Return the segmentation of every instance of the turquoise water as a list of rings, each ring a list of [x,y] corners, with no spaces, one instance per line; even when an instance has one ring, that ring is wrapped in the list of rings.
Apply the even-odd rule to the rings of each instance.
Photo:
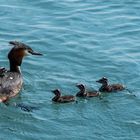
[[[8,43],[11,40],[18,40],[30,45],[33,49],[43,53],[44,55],[40,57],[34,57],[30,56],[25,59],[22,66],[22,71],[24,78],[24,85],[20,95],[10,101],[8,106],[0,103],[0,140],[76,140],[139,140],[140,138],[140,80],[140,1],[138,0],[76,0],[0,0],[0,66],[9,67],[7,58],[6,56],[11,47]],[[64,94],[70,94],[75,95],[78,90],[75,86],[76,83],[85,83],[89,89],[98,89],[100,85],[94,82],[103,76],[109,77],[111,83],[121,83],[127,86],[128,89],[132,91],[132,94],[126,91],[104,95],[102,100],[95,98],[89,100],[83,99],[78,99],[78,103],[61,104],[55,104],[51,102],[53,95],[50,90],[60,88]],[[24,111],[14,106],[15,103],[23,103],[23,104],[36,107],[32,112]]]

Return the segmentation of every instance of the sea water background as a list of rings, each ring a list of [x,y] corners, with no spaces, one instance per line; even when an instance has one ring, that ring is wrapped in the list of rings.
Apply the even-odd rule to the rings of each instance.
[[[140,0],[0,0],[0,66],[8,67],[8,60],[6,56],[11,47],[7,44],[9,40],[17,40],[22,41],[31,46],[33,49],[43,53],[44,55],[40,57],[29,57],[24,60],[22,67],[22,71],[24,78],[24,85],[20,95],[10,101],[8,106],[0,103],[0,140],[85,140],[140,140]],[[75,95],[77,91],[75,84],[80,82],[86,84],[88,89],[98,89],[99,85],[94,81],[103,76],[109,77],[112,83],[118,82],[126,85],[128,89],[132,91],[131,95],[128,91],[104,95],[102,100],[96,98],[88,100],[84,99],[78,99],[78,103],[63,104],[63,105],[51,103],[52,96],[51,89],[60,88],[64,94],[71,94]],[[15,103],[22,103],[31,106],[39,108],[30,112],[26,112],[14,106]]]

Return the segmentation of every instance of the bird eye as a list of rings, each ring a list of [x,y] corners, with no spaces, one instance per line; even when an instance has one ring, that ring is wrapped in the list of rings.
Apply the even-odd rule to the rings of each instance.
[[[29,53],[31,53],[31,50],[28,50]]]

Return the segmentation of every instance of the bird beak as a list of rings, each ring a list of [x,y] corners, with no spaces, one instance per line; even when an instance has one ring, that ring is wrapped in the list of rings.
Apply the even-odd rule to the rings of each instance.
[[[16,45],[16,41],[10,41],[9,44],[14,45]]]
[[[100,83],[100,81],[98,80],[95,82]]]
[[[51,90],[52,93],[54,93],[54,90]]]
[[[79,83],[78,84],[77,82],[76,87],[79,87]]]
[[[33,51],[29,53],[33,54],[31,55],[43,55],[43,54]]]

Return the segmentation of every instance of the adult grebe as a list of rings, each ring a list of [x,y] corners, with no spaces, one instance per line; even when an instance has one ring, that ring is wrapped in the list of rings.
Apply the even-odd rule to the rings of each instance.
[[[17,95],[21,89],[23,81],[22,74],[21,75],[20,65],[21,67],[23,57],[29,54],[36,55],[43,55],[34,51],[27,45],[23,43],[15,41],[10,41],[9,44],[15,45],[14,46],[10,51],[8,54],[8,57],[10,65],[10,70],[8,71],[3,68],[1,68],[0,73],[0,102],[4,102],[8,100],[8,99]]]

